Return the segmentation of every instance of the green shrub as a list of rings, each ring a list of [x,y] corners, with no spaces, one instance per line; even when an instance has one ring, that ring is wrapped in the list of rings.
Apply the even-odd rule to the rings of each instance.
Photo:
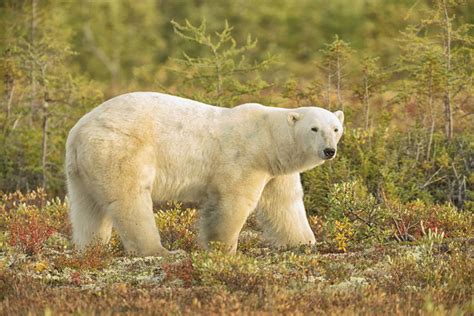
[[[202,285],[213,286],[219,285],[224,286],[231,290],[255,291],[258,287],[262,287],[273,279],[273,274],[265,268],[267,264],[255,258],[238,253],[232,256],[218,250],[209,252],[196,252],[192,254],[193,266]]]
[[[330,251],[344,251],[383,243],[394,239],[398,241],[415,241],[423,238],[430,234],[437,233],[449,238],[454,238],[468,235],[474,227],[474,215],[469,212],[460,210],[451,204],[435,204],[419,200],[404,202],[386,197],[380,202],[372,195],[360,180],[356,180],[333,185],[329,192],[328,200],[330,205],[327,211],[321,216],[310,216],[311,227],[316,228],[315,233],[322,241],[324,250],[327,246]]]
[[[393,224],[395,236],[398,240],[411,241],[423,237],[430,231],[436,231],[443,234],[448,238],[465,236],[471,232],[474,226],[474,214],[460,210],[450,204],[438,204],[426,203],[420,200],[405,203],[405,204],[387,201],[386,205],[389,209]]]
[[[196,238],[197,236],[195,224],[197,220],[196,209],[188,208],[183,209],[182,203],[176,202],[167,202],[167,210],[159,210],[155,215],[155,220],[159,229],[162,243],[165,248],[170,249],[182,249],[188,251],[196,250],[197,242]]]

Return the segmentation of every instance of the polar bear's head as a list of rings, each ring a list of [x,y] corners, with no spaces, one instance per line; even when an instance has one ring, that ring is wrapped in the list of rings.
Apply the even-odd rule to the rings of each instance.
[[[288,123],[294,134],[298,149],[298,154],[303,159],[303,163],[306,168],[311,168],[335,157],[337,152],[337,145],[343,133],[343,127],[344,115],[342,111],[331,112],[321,108],[311,107],[296,109],[288,113]]]

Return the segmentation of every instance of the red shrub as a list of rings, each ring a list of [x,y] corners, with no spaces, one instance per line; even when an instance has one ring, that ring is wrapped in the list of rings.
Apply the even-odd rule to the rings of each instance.
[[[35,255],[41,252],[47,239],[54,233],[54,229],[36,214],[32,214],[27,217],[18,217],[13,219],[9,226],[9,239],[8,241],[10,245],[19,249],[29,255]]]
[[[68,267],[72,269],[79,270],[97,270],[105,268],[110,262],[114,254],[113,250],[107,245],[103,245],[99,243],[93,243],[81,252],[75,251],[73,252],[72,256],[63,255],[59,257],[55,260],[58,267]]]
[[[72,283],[76,285],[80,285],[82,282],[81,273],[77,271],[73,272],[72,272],[70,276],[71,280]]]
[[[196,275],[197,273],[194,268],[191,259],[187,259],[177,263],[165,263],[161,266],[166,274],[166,279],[168,280],[179,279],[183,281],[185,287],[192,287],[192,281],[196,279]]]

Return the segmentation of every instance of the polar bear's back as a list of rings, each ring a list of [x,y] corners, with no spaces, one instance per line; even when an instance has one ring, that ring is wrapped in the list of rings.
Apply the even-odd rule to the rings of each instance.
[[[121,125],[129,121],[134,124],[139,120],[153,121],[159,126],[167,126],[174,127],[179,126],[179,122],[184,122],[193,125],[193,121],[196,125],[202,126],[203,123],[210,122],[222,115],[227,109],[217,107],[191,100],[175,96],[160,93],[146,92],[135,92],[118,96],[107,101],[102,104],[88,114],[81,120],[85,119],[89,116],[96,120],[102,120],[112,122],[118,121]]]
[[[100,138],[114,138],[122,135],[141,138],[151,137],[157,140],[162,139],[168,143],[174,140],[169,138],[178,138],[195,135],[201,130],[211,132],[222,119],[223,114],[227,109],[221,108],[182,98],[159,93],[143,92],[136,92],[118,96],[103,103],[82,117],[70,132],[69,138],[73,140],[78,133],[89,139]],[[185,135],[192,131],[193,135]]]
[[[68,175],[71,179],[76,174],[82,173],[82,179],[92,176],[95,180],[90,179],[91,183],[99,184],[103,187],[112,179],[117,179],[126,165],[149,166],[153,169],[154,176],[161,184],[163,197],[180,192],[185,195],[188,187],[210,172],[219,159],[225,157],[216,153],[221,148],[220,125],[225,125],[225,118],[231,110],[208,105],[194,101],[158,93],[137,92],[119,96],[105,102],[81,118],[71,131],[68,137],[66,149],[66,167]]]

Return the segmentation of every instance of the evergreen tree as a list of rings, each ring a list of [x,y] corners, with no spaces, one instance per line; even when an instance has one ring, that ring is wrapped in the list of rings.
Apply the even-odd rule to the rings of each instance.
[[[338,35],[335,34],[334,41],[329,44],[325,44],[325,49],[321,50],[323,60],[321,67],[326,75],[327,81],[327,105],[329,108],[331,104],[330,99],[332,86],[335,85],[337,101],[337,107],[344,110],[343,93],[343,80],[346,75],[346,66],[349,59],[351,57],[352,51],[348,43],[340,39]]]
[[[180,87],[180,92],[206,102],[223,106],[232,106],[236,99],[244,95],[257,94],[271,85],[260,77],[260,71],[265,69],[275,61],[271,55],[260,61],[247,61],[247,53],[257,46],[257,40],[248,35],[245,45],[239,46],[232,36],[232,29],[226,21],[223,30],[212,35],[207,32],[205,19],[199,26],[194,26],[188,21],[181,25],[175,21],[171,21],[176,34],[183,39],[201,46],[204,50],[202,56],[193,57],[184,52],[182,58],[172,58],[175,65],[171,70],[181,78],[185,78]],[[192,88],[192,94],[186,91],[185,88]]]
[[[384,82],[385,78],[385,74],[378,65],[379,57],[364,57],[361,63],[362,69],[362,77],[360,81],[357,86],[356,93],[363,104],[364,108],[364,112],[365,122],[364,126],[366,130],[370,128],[370,107],[371,101],[373,94],[379,92]]]
[[[474,38],[471,31],[473,26],[469,24],[456,25],[455,15],[450,15],[450,10],[454,10],[463,4],[463,1],[451,0],[436,0],[434,8],[422,12],[426,16],[418,24],[407,28],[402,34],[401,42],[402,54],[402,63],[408,65],[414,65],[422,63],[428,59],[431,59],[434,83],[439,86],[433,87],[433,91],[442,91],[442,105],[444,112],[444,125],[446,139],[450,141],[453,135],[454,117],[455,111],[460,109],[459,105],[455,106],[467,94],[472,93],[472,57]],[[402,69],[416,75],[416,67],[410,69],[402,65]],[[423,83],[429,86],[429,75],[428,80]],[[433,98],[432,102],[437,102]]]
[[[4,94],[3,103],[5,110],[0,117],[1,129],[3,133],[1,141],[0,168],[2,182],[0,186],[8,189],[29,188],[39,185],[54,190],[62,183],[62,171],[63,149],[67,130],[63,126],[70,126],[77,118],[77,110],[87,105],[100,94],[81,78],[72,74],[68,66],[71,57],[74,53],[70,48],[69,42],[71,34],[69,29],[64,24],[62,10],[51,5],[39,6],[36,1],[32,1],[13,5],[8,8],[17,21],[5,27],[8,46],[0,60]]]

